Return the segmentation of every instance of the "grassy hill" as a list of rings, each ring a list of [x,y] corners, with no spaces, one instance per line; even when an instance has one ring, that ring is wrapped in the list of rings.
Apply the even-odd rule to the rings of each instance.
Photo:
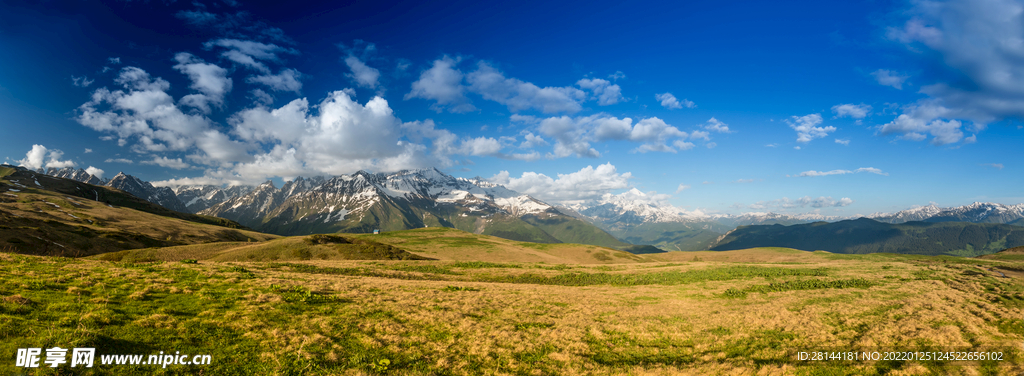
[[[746,374],[852,375],[931,374],[1024,374],[1024,279],[1002,276],[998,270],[1024,269],[1024,261],[890,254],[852,255],[773,248],[716,252],[672,252],[648,256],[650,261],[601,265],[482,261],[415,261],[279,260],[259,262],[139,262],[0,254],[0,353],[11,354],[0,365],[0,374],[24,374],[11,359],[19,348],[48,346],[96,348],[96,364],[86,374],[148,375],[153,374],[454,375],[475,375],[486,369],[495,374]],[[404,245],[421,253],[432,249],[450,259],[473,253],[498,261],[499,248],[516,242],[446,229],[425,229],[346,238],[347,243],[304,237],[270,240],[256,247],[274,245],[285,255],[287,247],[354,244],[362,237]],[[889,351],[957,351],[999,353],[1003,361],[799,361],[799,351]],[[155,354],[169,350],[189,355],[210,354],[212,361],[205,365],[109,365],[101,361],[108,354]],[[229,248],[245,254],[258,254],[239,243],[174,247],[179,256],[222,255]],[[531,245],[556,254],[571,254],[563,244]],[[64,364],[48,373],[77,375],[81,371]]]
[[[84,256],[128,249],[229,241],[260,241],[272,239],[277,236],[250,231],[233,222],[218,218],[193,215],[168,210],[117,190],[0,166],[0,248],[26,254],[68,256]]]
[[[729,229],[718,223],[645,223],[634,226],[624,227],[611,227],[605,228],[609,233],[624,241],[635,244],[650,244],[666,251],[698,251],[705,250],[720,236]]]
[[[437,227],[383,233],[378,235],[368,234],[344,234],[301,236],[280,238],[258,243],[244,242],[228,242],[126,250],[91,257],[98,260],[139,262],[197,260],[220,261],[261,261],[274,262],[314,260],[424,260],[502,262],[537,262],[567,264],[598,264],[648,262],[649,258],[609,248],[589,245],[557,243],[553,244],[520,242],[497,237],[470,233],[452,228]]]
[[[378,235],[366,234],[345,234],[357,239],[368,239],[402,248],[421,256],[442,260],[497,262],[538,262],[572,264],[627,263],[648,261],[644,256],[605,247],[583,244],[561,243],[542,243],[522,242],[491,236],[470,233],[453,228],[435,227],[403,231],[387,232]]]
[[[191,260],[196,261],[202,260],[213,261],[295,261],[318,260],[430,260],[429,258],[418,256],[396,247],[366,239],[357,239],[336,235],[312,235],[307,236],[280,238],[264,242],[226,242],[129,250],[98,255],[91,257],[98,260],[126,262],[179,261]]]
[[[1024,245],[1024,227],[1002,224],[955,222],[928,223],[924,222],[909,222],[902,224],[889,224],[863,218],[832,223],[820,222],[787,226],[780,225],[762,226],[742,226],[731,232],[711,249],[718,251],[763,247],[784,247],[811,250],[822,250],[834,253],[864,254],[869,253],[890,253],[936,255],[952,255],[970,257],[993,253],[1006,248]]]

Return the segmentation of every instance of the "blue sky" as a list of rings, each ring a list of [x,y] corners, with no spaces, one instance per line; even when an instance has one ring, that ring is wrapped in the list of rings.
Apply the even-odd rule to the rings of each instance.
[[[510,4],[365,2],[342,5],[305,2],[269,5],[212,1],[121,1],[5,2],[0,11],[0,149],[9,164],[88,168],[109,178],[120,170],[163,185],[194,183],[237,184],[315,175],[435,167],[459,177],[484,177],[551,202],[569,203],[638,188],[651,199],[689,210],[728,213],[763,211],[848,215],[897,210],[933,202],[945,207],[983,201],[1013,204],[1024,202],[1020,145],[1024,138],[1024,4],[1012,1],[610,3],[515,2]]]

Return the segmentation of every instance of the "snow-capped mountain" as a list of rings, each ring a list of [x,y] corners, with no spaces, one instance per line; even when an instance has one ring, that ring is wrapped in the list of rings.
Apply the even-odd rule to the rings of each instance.
[[[930,222],[943,222],[956,221],[980,223],[1008,223],[1019,219],[1024,218],[1024,204],[1011,205],[1007,205],[995,203],[984,203],[976,202],[968,205],[946,209],[938,213],[927,219]]]
[[[807,219],[792,215],[770,212],[751,212],[736,215],[724,214],[717,214],[709,216],[713,220],[733,228],[738,226],[757,225],[767,225],[778,224],[787,225],[812,222],[817,220],[817,216],[811,216]]]
[[[617,223],[625,226],[646,223],[687,222],[703,221],[710,218],[701,212],[687,211],[665,203],[659,202],[653,197],[634,188],[626,192],[616,195],[606,194],[600,199],[586,202],[571,204],[565,207],[591,220],[610,224]]]
[[[131,194],[137,197],[162,206],[169,209],[181,212],[189,213],[188,208],[182,203],[171,189],[166,187],[154,187],[151,183],[141,180],[136,177],[120,172],[108,182],[106,186],[122,190]]]
[[[83,169],[76,170],[72,167],[68,167],[64,168],[50,168],[44,173],[47,175],[74,180],[77,181],[95,185],[104,185],[105,183],[102,179],[90,174]]]
[[[872,214],[866,217],[883,222],[897,224],[911,221],[944,222],[954,221],[980,223],[1009,223],[1024,218],[1024,204],[1010,205],[995,203],[986,203],[976,202],[968,205],[948,208],[941,208],[934,204],[917,207],[893,213],[878,213]]]
[[[248,193],[255,188],[251,186],[234,186],[227,188],[222,188],[210,185],[182,185],[172,189],[177,197],[187,208],[189,212],[196,213],[232,198]]]
[[[867,216],[866,217],[882,222],[896,224],[912,221],[923,221],[941,212],[943,209],[933,203],[927,206],[916,206],[909,209],[893,213],[874,213]]]
[[[491,234],[512,239],[551,242],[580,240],[572,238],[582,231],[590,231],[589,236],[609,245],[625,245],[606,233],[585,222],[563,214],[548,204],[534,198],[479,179],[455,178],[432,168],[388,174],[361,172],[329,178],[297,178],[278,189],[269,181],[248,192],[212,206],[200,213],[231,219],[260,230],[280,234],[300,234],[343,231],[368,232],[378,228],[383,231],[434,226],[454,227],[477,233]]]

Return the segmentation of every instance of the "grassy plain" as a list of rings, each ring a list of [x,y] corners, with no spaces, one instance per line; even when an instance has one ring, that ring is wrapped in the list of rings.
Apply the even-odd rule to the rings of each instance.
[[[830,375],[1019,374],[1024,372],[1024,282],[1005,273],[1024,269],[1024,261],[894,255],[843,255],[782,249],[679,253],[617,257],[608,249],[556,244],[534,245],[453,231],[424,229],[412,231],[358,236],[438,260],[320,260],[211,261],[250,244],[232,243],[175,247],[177,261],[132,262],[35,256],[0,253],[0,355],[0,374],[26,371],[13,368],[15,349],[30,347],[96,347],[99,354],[155,354],[161,351],[212,355],[212,364],[204,366],[99,365],[80,374],[484,375],[613,374],[657,375],[700,374]],[[944,350],[1004,352],[1004,361],[940,362],[902,361],[798,361],[799,351],[824,351]],[[246,254],[290,254],[286,246],[303,238],[287,238],[258,243],[267,249]],[[69,374],[67,363],[60,368],[31,369],[30,374]],[[596,250],[606,250],[610,260],[594,258]]]

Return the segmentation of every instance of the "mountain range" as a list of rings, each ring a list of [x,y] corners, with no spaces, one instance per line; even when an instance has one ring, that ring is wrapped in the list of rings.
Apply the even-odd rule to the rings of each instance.
[[[762,225],[791,225],[842,221],[855,218],[819,215],[815,213],[794,215],[768,212],[747,213],[736,215],[707,213],[678,208],[635,189],[616,195],[607,194],[599,199],[556,206],[481,179],[455,178],[436,169],[382,173],[361,172],[333,177],[299,177],[278,188],[270,180],[258,186],[219,187],[208,185],[182,185],[174,188],[158,187],[123,172],[106,182],[80,169],[64,168],[45,171],[50,175],[119,189],[172,210],[227,218],[257,230],[280,235],[295,235],[316,233],[385,231],[433,226],[453,227],[467,231],[518,240],[546,243],[571,242],[600,245],[624,249],[634,245],[650,245],[669,251],[694,251],[712,248],[727,233],[739,226]],[[959,207],[941,208],[934,204],[892,213],[876,213],[863,217],[890,224],[900,224],[914,221],[1024,224],[1024,204],[975,203]],[[655,251],[649,247],[644,252]]]
[[[711,250],[722,251],[761,247],[782,247],[809,250],[821,250],[833,253],[861,254],[872,253],[891,253],[958,256],[971,257],[994,253],[1005,249],[1024,245],[1024,227],[990,222],[976,223],[961,221],[936,221],[932,222],[916,221],[899,224],[886,223],[866,218],[828,223],[822,222],[784,226],[780,225],[740,226],[712,244]]]

